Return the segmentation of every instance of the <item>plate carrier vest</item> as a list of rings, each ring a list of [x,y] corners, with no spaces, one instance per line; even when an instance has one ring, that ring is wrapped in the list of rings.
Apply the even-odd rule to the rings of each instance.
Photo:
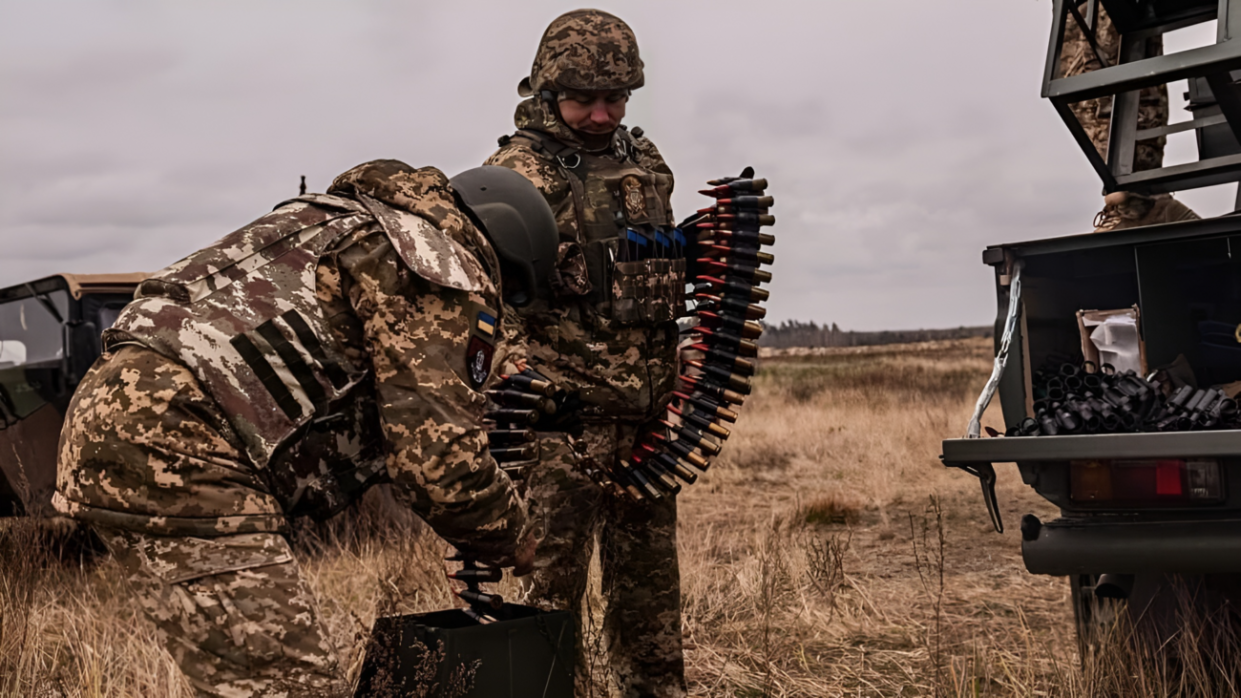
[[[126,344],[140,344],[188,367],[218,404],[241,445],[289,516],[338,511],[385,473],[385,447],[369,368],[352,364],[335,341],[316,295],[316,267],[325,252],[342,249],[343,239],[360,226],[378,222],[409,269],[425,279],[449,288],[483,293],[494,287],[480,263],[463,246],[419,216],[360,195],[360,201],[319,194],[299,197],[279,205],[274,211],[147,279],[103,339],[105,352]]]

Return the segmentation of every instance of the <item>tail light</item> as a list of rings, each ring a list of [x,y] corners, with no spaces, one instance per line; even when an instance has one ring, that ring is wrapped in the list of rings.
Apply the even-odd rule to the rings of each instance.
[[[1205,459],[1191,460],[1162,459],[1158,460],[1096,460],[1074,461],[1070,462],[1070,500],[1085,504],[1093,503],[1118,505],[1187,506],[1219,503],[1223,498],[1223,486],[1218,461]]]

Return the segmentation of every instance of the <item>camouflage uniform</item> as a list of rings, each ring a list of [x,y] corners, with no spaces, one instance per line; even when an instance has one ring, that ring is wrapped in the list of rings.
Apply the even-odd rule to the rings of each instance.
[[[1167,194],[1151,196],[1124,192],[1115,192],[1107,197],[1104,208],[1095,218],[1096,232],[1199,218],[1194,212]],[[1065,29],[1064,43],[1059,62],[1059,76],[1070,77],[1098,70],[1103,66],[1082,29],[1070,16]],[[1101,157],[1106,161],[1109,142],[1112,96],[1104,96],[1074,103],[1069,106]],[[1143,88],[1139,94],[1138,130],[1167,126],[1169,115],[1169,101],[1167,85]],[[1095,35],[1097,47],[1111,65],[1116,65],[1119,57],[1120,35],[1104,9],[1100,4]],[[1166,135],[1135,143],[1133,166],[1135,172],[1162,167]],[[1163,54],[1163,43],[1161,35],[1146,40],[1146,58]]]
[[[522,82],[521,93],[534,95],[516,108],[517,134],[501,139],[501,148],[486,161],[518,171],[537,186],[555,212],[561,235],[553,301],[523,308],[530,358],[538,370],[580,397],[583,427],[578,448],[603,465],[626,459],[642,424],[662,414],[676,382],[676,317],[682,314],[686,267],[684,248],[639,256],[625,237],[631,229],[649,236],[675,226],[670,205],[673,175],[653,144],[636,129],[619,128],[601,145],[566,126],[543,91],[567,88],[589,90],[621,82],[631,88],[642,85],[641,63],[632,33],[619,19],[596,10],[570,12],[554,21],[545,33],[530,78]],[[578,460],[560,440],[542,443],[543,460],[529,476],[530,513],[540,540],[535,572],[526,582],[528,601],[579,613],[579,643],[591,630],[583,611],[592,551],[598,539],[605,606],[601,632],[610,662],[612,689],[624,696],[682,696],[685,689],[681,636],[675,500],[637,503],[605,492],[576,468]],[[589,693],[595,661],[579,646],[578,693]]]
[[[135,585],[164,642],[201,696],[342,696],[343,676],[283,533],[290,515],[327,516],[355,499],[370,484],[389,479],[408,493],[411,505],[442,537],[476,559],[507,563],[526,528],[526,510],[509,481],[489,456],[481,416],[499,324],[498,263],[487,241],[456,205],[443,173],[431,168],[416,170],[396,161],[377,161],[338,177],[328,195],[302,196],[145,281],[104,340],[105,353],[73,397],[61,439],[57,509],[97,527]],[[489,329],[477,321],[484,315],[495,320]]]

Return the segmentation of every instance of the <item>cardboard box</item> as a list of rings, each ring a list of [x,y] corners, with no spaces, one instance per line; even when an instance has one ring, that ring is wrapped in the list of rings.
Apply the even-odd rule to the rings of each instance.
[[[1136,351],[1137,365],[1135,369],[1139,375],[1146,376],[1148,372],[1144,340],[1142,336],[1139,308],[1136,304],[1128,308],[1112,310],[1078,310],[1077,319],[1081,343],[1081,348],[1084,359],[1093,363],[1101,370],[1103,362],[1100,358],[1100,350],[1091,336],[1101,325],[1106,324],[1109,318],[1118,318],[1131,323],[1136,331]],[[1117,370],[1124,370],[1119,365]]]

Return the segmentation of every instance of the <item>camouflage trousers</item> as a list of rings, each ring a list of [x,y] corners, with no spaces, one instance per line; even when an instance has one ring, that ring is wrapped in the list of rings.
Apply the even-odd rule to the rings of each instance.
[[[342,674],[321,624],[311,591],[300,575],[288,543],[279,531],[285,519],[243,453],[227,435],[223,414],[187,369],[149,350],[124,346],[99,362],[76,391],[62,437],[56,508],[95,526],[120,564],[163,643],[200,696],[235,698],[254,696],[345,696]]]
[[[595,696],[596,677],[605,670],[609,694],[630,698],[672,698],[686,695],[681,631],[679,571],[677,560],[675,500],[634,502],[623,495],[606,492],[578,469],[578,459],[562,439],[544,440],[540,463],[528,474],[528,495],[539,542],[535,573],[523,580],[527,602],[548,609],[567,609],[576,615],[578,635],[577,695]],[[602,464],[627,456],[637,430],[621,425],[588,426],[583,438],[589,454]],[[597,544],[599,552],[603,609],[599,620],[588,596],[591,561]],[[592,637],[602,643],[601,652],[589,646]],[[601,665],[600,656],[607,657],[607,667]]]
[[[147,617],[153,622],[161,640],[199,696],[217,698],[280,697],[335,698],[348,695],[346,683],[318,614],[314,595],[302,577],[284,536],[269,533],[245,534],[215,538],[167,537],[96,526],[122,568]]]

